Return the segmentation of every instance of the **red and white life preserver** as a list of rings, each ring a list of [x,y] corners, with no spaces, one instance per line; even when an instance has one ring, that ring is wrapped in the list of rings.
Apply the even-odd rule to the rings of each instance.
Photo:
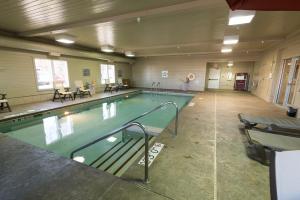
[[[188,76],[187,76],[190,81],[192,81],[196,78],[194,73],[189,73]]]

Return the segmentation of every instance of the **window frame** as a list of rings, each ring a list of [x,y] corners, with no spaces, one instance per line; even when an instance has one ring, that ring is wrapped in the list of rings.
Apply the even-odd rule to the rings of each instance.
[[[50,91],[54,90],[54,85],[52,85],[52,88],[42,89],[39,88],[38,81],[37,66],[35,61],[37,60],[35,59],[45,60],[49,60],[51,64],[51,68],[52,72],[51,75],[54,83],[54,74],[55,76],[54,67],[54,62],[52,61],[62,61],[66,62],[67,70],[68,86],[64,86],[67,88],[70,87],[70,83],[69,70],[68,62],[66,60],[54,59],[43,58],[39,57],[36,57],[34,58],[33,59],[34,72],[35,78],[35,83],[37,91]]]
[[[114,82],[110,82],[109,84],[115,84],[116,82],[116,66],[113,64],[101,63],[99,67],[100,69],[100,81],[101,85],[105,85],[106,84],[104,79],[104,82],[102,82],[102,66],[106,66],[106,70],[105,70],[107,74],[108,79],[110,80],[109,73],[109,66],[113,66],[114,72]]]

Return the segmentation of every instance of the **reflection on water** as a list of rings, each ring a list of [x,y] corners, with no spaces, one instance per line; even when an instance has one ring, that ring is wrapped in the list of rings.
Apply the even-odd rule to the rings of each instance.
[[[116,116],[116,102],[111,102],[113,103],[103,103],[103,118],[104,120],[112,118]]]
[[[67,116],[59,119],[57,116],[53,116],[51,117],[50,117],[43,119],[44,132],[45,136],[45,143],[48,145],[58,141],[59,140],[73,133],[74,133],[73,125],[73,121],[71,116]]]

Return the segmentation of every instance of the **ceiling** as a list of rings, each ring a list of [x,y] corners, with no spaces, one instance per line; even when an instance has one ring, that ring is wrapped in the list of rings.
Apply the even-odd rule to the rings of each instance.
[[[44,38],[48,40],[54,40],[55,34],[66,33],[76,37],[76,45],[84,46],[93,49],[100,49],[101,45],[113,45],[119,53],[128,50],[136,52],[137,56],[148,56],[198,54],[204,55],[209,54],[220,55],[224,35],[239,34],[240,42],[234,46],[232,54],[239,53],[260,52],[281,41],[288,35],[300,29],[300,12],[288,12],[278,11],[274,12],[258,11],[251,24],[231,27],[227,26],[229,10],[225,0],[211,0],[207,1],[199,0],[153,0],[149,1],[133,0],[20,0],[12,0],[6,1],[0,0],[0,29],[5,30],[30,39],[39,38]]]

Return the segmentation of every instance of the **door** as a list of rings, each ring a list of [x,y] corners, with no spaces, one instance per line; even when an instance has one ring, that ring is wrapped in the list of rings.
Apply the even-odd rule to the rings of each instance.
[[[293,103],[294,98],[296,91],[296,82],[299,75],[299,58],[294,57],[296,58],[286,59],[284,62],[282,71],[280,79],[279,89],[278,91],[276,103],[280,105],[294,104]]]
[[[281,74],[281,78],[279,86],[279,90],[278,92],[277,99],[276,103],[282,105],[283,105],[285,97],[286,91],[287,88],[289,75],[291,67],[291,63],[292,59],[288,59],[284,61],[283,68]]]
[[[294,104],[295,96],[296,96],[297,80],[299,80],[300,62],[299,60],[296,60],[296,62],[295,66],[293,70],[292,77],[289,83],[289,88],[290,86],[289,90],[291,91],[289,91],[287,103],[290,104]]]
[[[220,74],[221,70],[217,68],[209,68],[208,81],[208,88],[211,89],[219,89],[220,79]]]

